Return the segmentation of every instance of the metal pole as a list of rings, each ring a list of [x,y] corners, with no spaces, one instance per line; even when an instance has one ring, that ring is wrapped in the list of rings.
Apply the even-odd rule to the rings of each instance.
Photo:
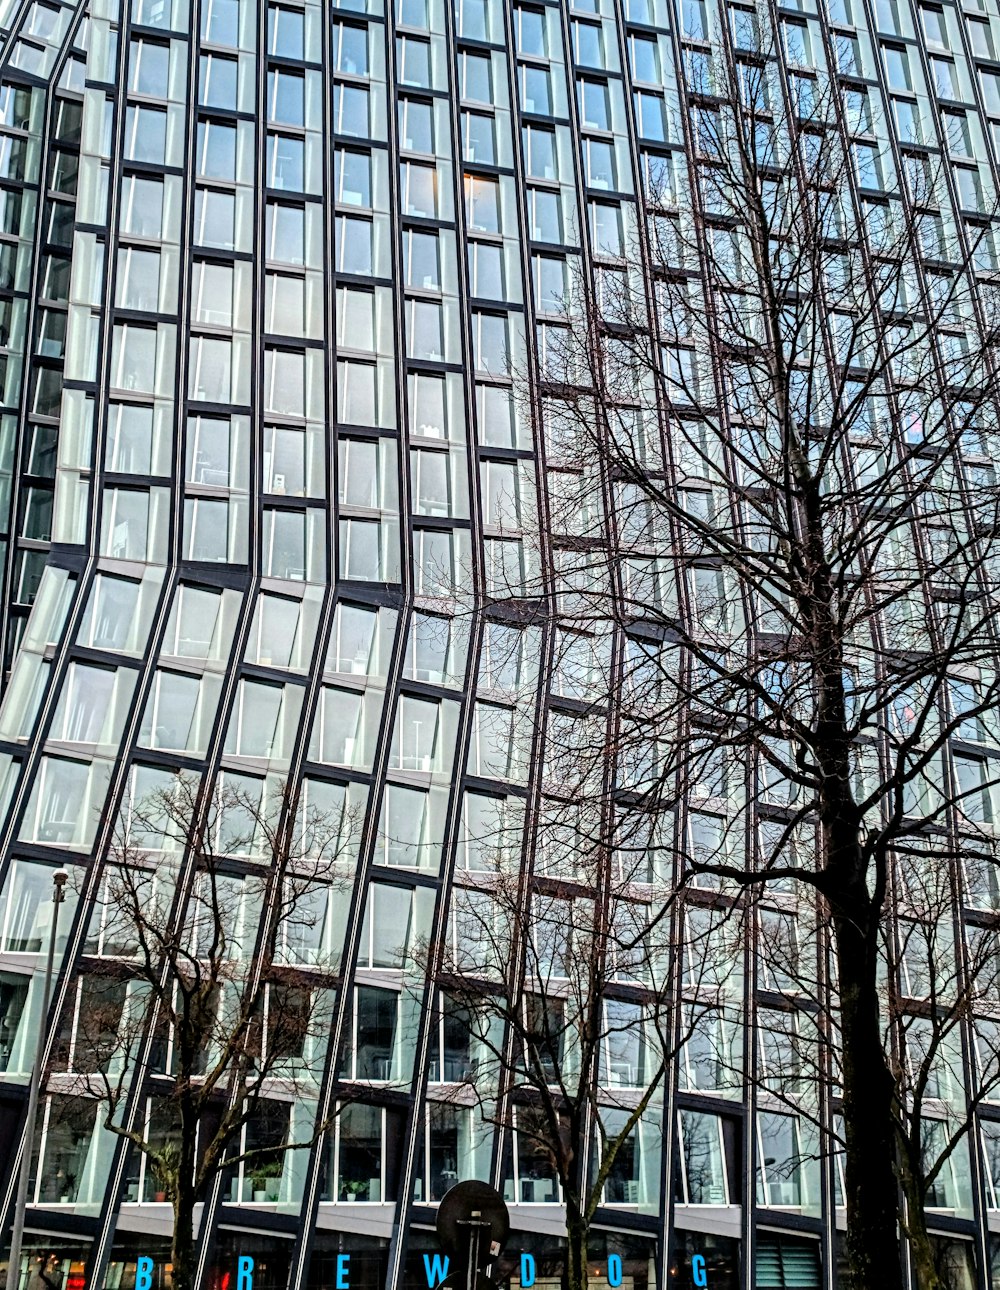
[[[64,898],[64,888],[69,876],[67,871],[60,869],[53,874],[53,914],[46,960],[35,1060],[30,1076],[27,1113],[15,1204],[6,1282],[7,1290],[20,1290],[20,1262],[34,1134],[46,1038],[46,1029],[60,905]]]

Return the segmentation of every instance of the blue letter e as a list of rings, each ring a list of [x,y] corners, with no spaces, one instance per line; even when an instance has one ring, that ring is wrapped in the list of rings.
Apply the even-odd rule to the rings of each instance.
[[[252,1290],[253,1284],[253,1275],[254,1261],[252,1256],[239,1256],[237,1263],[237,1290]]]
[[[342,1253],[337,1255],[336,1262],[336,1290],[349,1290],[349,1265],[350,1255]]]
[[[152,1286],[153,1259],[148,1256],[140,1256],[137,1260],[136,1269],[135,1290],[151,1290]]]
[[[707,1279],[705,1263],[705,1258],[701,1255],[694,1255],[692,1258],[692,1274],[694,1286],[701,1288],[707,1287]]]
[[[523,1290],[535,1285],[535,1261],[533,1257],[530,1253],[521,1253],[521,1260],[520,1283]]]

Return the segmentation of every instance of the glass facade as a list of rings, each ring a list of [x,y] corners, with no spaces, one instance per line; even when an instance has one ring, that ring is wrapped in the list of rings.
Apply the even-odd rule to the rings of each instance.
[[[339,819],[350,877],[288,941],[287,954],[328,997],[326,1030],[294,1055],[316,1071],[313,1098],[274,1099],[244,1126],[234,1155],[308,1134],[322,1103],[330,1124],[308,1148],[227,1172],[199,1213],[204,1278],[227,1290],[238,1254],[253,1254],[263,1290],[332,1290],[341,1253],[352,1255],[351,1289],[424,1285],[436,1204],[459,1179],[493,1180],[511,1205],[511,1251],[532,1252],[544,1290],[563,1268],[559,1177],[534,1144],[530,1105],[513,1106],[502,1123],[461,1092],[482,1059],[443,991],[423,977],[420,947],[439,940],[467,954],[490,871],[524,863],[577,888],[558,755],[611,663],[636,645],[626,634],[561,634],[538,608],[538,591],[567,542],[596,539],[605,503],[582,487],[547,395],[568,362],[567,305],[584,271],[611,309],[642,230],[665,249],[691,197],[703,115],[712,113],[713,60],[757,58],[763,23],[779,34],[774,80],[799,105],[835,86],[858,201],[888,201],[922,164],[944,167],[947,228],[973,231],[983,281],[998,268],[994,211],[1000,140],[1000,10],[994,0],[798,0],[764,9],[732,0],[0,0],[0,637],[6,686],[0,720],[0,1158],[14,1166],[36,1033],[48,1027],[50,1064],[34,1139],[26,1253],[57,1258],[64,1288],[134,1286],[139,1254],[165,1259],[165,1196],[144,1160],[108,1130],[78,1082],[74,1043],[95,992],[126,1011],[125,945],[100,896],[116,820],[179,772],[269,802],[287,782],[323,817]],[[615,1253],[632,1290],[693,1286],[698,1254],[713,1290],[835,1285],[842,1225],[840,1164],[767,1062],[799,1045],[797,901],[781,890],[755,914],[758,952],[719,943],[710,971],[729,972],[726,999],[692,1018],[706,976],[678,975],[674,1005],[691,1030],[607,1177],[591,1237],[598,1287]],[[1000,1105],[994,1092],[971,1110],[968,1137],[932,1185],[932,1223],[957,1290],[1000,1286]],[[645,1043],[624,1025],[602,1055],[600,1081],[612,1129],[644,1084]],[[680,823],[694,852],[723,845],[727,789],[709,781],[692,789]],[[991,729],[975,729],[953,761],[963,786],[983,782],[980,820],[997,818],[985,758],[997,755]],[[49,1018],[40,1016],[52,873],[72,872],[56,945],[58,977]],[[989,931],[1000,897],[992,868],[954,919],[964,944]],[[689,596],[719,632],[730,612],[721,570],[695,569]],[[239,822],[219,821],[219,848],[249,871],[268,846]],[[676,935],[712,936],[713,891],[694,891]],[[156,1070],[137,1080],[126,1112],[156,1133]],[[142,847],[166,864],[182,843],[144,819]],[[675,594],[651,563],[629,571],[659,608]],[[653,833],[641,843],[648,890],[672,863]],[[640,996],[625,968],[607,1006],[626,1011]],[[232,897],[249,946],[256,914],[247,895]],[[783,785],[763,784],[760,799],[781,817]],[[520,1265],[509,1251],[502,1271],[519,1287]],[[962,1089],[941,1088],[940,1104],[956,1106]]]

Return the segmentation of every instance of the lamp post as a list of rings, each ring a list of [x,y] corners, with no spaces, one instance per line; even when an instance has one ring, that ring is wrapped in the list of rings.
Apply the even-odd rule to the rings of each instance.
[[[32,1152],[34,1127],[36,1119],[46,1034],[46,1027],[60,907],[65,895],[64,889],[69,877],[67,870],[59,869],[53,875],[52,899],[54,908],[48,944],[35,1058],[30,1077],[24,1148],[21,1155],[7,1272],[7,1290],[19,1290],[21,1250]]]

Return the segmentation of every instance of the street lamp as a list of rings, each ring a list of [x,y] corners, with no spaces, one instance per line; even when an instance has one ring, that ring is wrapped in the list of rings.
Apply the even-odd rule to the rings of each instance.
[[[21,1251],[33,1141],[45,1044],[47,1018],[60,907],[65,895],[64,889],[69,877],[67,870],[59,869],[52,876],[53,887],[52,898],[54,907],[48,945],[35,1059],[30,1076],[25,1138],[20,1164],[6,1280],[8,1290],[19,1290]]]

